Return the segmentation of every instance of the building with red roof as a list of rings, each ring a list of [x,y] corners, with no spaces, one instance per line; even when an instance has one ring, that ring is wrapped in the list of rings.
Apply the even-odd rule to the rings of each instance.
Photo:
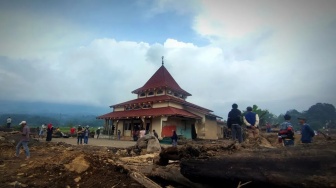
[[[222,118],[212,113],[212,111],[208,109],[186,101],[187,97],[192,95],[190,93],[182,89],[167,70],[162,61],[162,65],[146,83],[141,87],[131,92],[137,95],[136,99],[109,106],[114,110],[109,113],[96,117],[99,119],[105,119],[105,126],[111,125],[113,134],[120,130],[122,136],[130,137],[138,131],[143,129],[147,132],[152,132],[154,129],[158,134],[160,138],[172,136],[172,131],[175,130],[178,135],[181,135],[188,139],[200,138],[209,139],[218,139],[222,134],[218,132],[218,122],[217,120]]]

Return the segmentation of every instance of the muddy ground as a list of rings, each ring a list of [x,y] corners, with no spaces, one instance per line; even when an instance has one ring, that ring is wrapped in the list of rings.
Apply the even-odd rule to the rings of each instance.
[[[33,139],[29,145],[31,153],[31,159],[26,161],[23,149],[19,158],[14,158],[15,147],[17,142],[20,138],[20,134],[0,132],[0,187],[60,187],[135,187],[145,187],[141,184],[130,177],[131,171],[135,171],[140,172],[151,178],[157,185],[164,187],[207,187],[207,185],[201,184],[194,184],[180,174],[180,170],[179,161],[169,161],[169,165],[161,166],[153,164],[154,154],[146,154],[146,150],[136,153],[133,151],[134,147],[127,146],[123,149],[119,147],[106,146],[94,146],[90,145],[80,146],[69,144],[74,141],[65,139],[67,143],[63,142],[61,138],[50,142],[40,142]],[[263,148],[271,149],[282,148],[276,141],[276,135],[270,134],[264,134],[262,138],[258,140],[250,140],[246,143],[242,144],[234,144],[229,140],[203,140],[191,141],[179,146],[180,152],[180,157],[184,159],[193,158],[201,158],[224,157],[229,155],[242,153],[241,155],[252,150],[259,150]],[[315,142],[320,143],[326,142],[323,136],[316,136]]]

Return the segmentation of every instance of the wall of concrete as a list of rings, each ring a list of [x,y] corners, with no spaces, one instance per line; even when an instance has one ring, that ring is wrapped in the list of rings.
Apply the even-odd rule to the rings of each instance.
[[[210,119],[206,118],[205,125],[205,139],[218,139],[218,135],[217,133],[218,129],[217,128],[217,121],[215,120]]]
[[[162,130],[161,117],[154,117],[152,120],[152,126],[151,133],[153,129],[154,130],[155,130],[159,136],[159,139],[162,139],[161,134]]]
[[[113,111],[124,111],[124,107],[117,107],[113,109],[115,110]]]
[[[152,108],[156,108],[167,107],[168,105],[168,103],[166,102],[162,102],[160,103],[154,103],[152,107]]]

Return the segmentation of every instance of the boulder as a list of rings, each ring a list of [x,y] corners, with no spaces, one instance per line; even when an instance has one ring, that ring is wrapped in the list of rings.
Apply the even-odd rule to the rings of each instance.
[[[153,137],[155,138],[153,139],[148,140],[147,147],[147,153],[161,152],[161,146],[157,138]]]
[[[151,140],[155,140],[157,141],[156,145],[159,145],[159,142],[155,136],[148,134],[144,136],[137,140],[137,142],[136,147],[140,149],[147,149],[148,147],[148,141]],[[155,141],[151,141],[152,145],[154,142]]]

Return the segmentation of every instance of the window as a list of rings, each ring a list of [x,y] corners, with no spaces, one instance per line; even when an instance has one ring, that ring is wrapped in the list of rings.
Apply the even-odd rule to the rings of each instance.
[[[157,91],[156,94],[159,95],[163,94],[163,89],[162,91],[161,89]]]
[[[172,95],[172,91],[171,90],[167,90],[167,94]]]
[[[151,105],[149,104],[143,104],[142,107],[143,109],[147,109],[151,108]]]
[[[126,106],[125,109],[125,111],[132,110],[132,107],[130,106]]]
[[[140,94],[140,97],[145,97],[146,95],[146,93],[144,92]]]
[[[141,108],[140,105],[135,105],[133,109],[136,110]]]
[[[151,90],[148,94],[148,96],[153,96],[154,94],[153,90],[152,92]]]
[[[178,93],[174,93],[174,95],[175,97],[179,97],[179,94]]]

